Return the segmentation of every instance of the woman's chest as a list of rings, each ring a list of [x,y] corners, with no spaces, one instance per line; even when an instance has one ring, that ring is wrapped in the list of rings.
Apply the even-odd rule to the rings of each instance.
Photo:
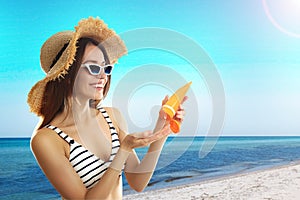
[[[98,123],[94,124],[85,124],[85,126],[79,125],[72,127],[70,127],[64,131],[67,134],[71,137],[79,144],[89,151],[97,157],[104,161],[108,161],[110,157],[111,153],[111,143],[112,143],[110,130],[105,123]]]

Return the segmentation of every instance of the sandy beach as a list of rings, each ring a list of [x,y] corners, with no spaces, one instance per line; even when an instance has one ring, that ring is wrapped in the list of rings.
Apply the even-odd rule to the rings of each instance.
[[[203,182],[170,188],[148,191],[142,193],[127,195],[122,198],[125,200],[139,199],[137,200],[159,199],[168,200],[166,199],[179,200],[228,200],[294,200],[300,200],[300,161],[299,161],[289,165],[264,170],[241,174],[225,177]]]

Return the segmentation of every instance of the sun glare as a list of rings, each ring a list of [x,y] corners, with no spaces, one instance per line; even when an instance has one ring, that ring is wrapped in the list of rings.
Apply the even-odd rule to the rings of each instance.
[[[266,14],[271,23],[279,30],[284,33],[290,36],[300,38],[300,1],[298,0],[262,0],[263,7]]]

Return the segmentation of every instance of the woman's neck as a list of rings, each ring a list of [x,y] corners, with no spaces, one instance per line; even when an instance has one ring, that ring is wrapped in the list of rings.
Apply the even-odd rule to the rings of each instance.
[[[68,105],[69,106],[65,106],[64,111],[60,114],[54,119],[56,123],[60,123],[62,127],[63,126],[73,126],[74,124],[81,123],[87,124],[95,119],[95,118],[98,113],[98,112],[94,103],[93,102],[92,104],[90,100],[83,101],[79,101],[78,99],[73,98],[69,100]]]

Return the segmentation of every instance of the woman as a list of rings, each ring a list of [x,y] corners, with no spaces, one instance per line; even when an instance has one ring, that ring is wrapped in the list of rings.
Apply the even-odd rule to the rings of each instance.
[[[126,53],[126,48],[119,36],[100,19],[91,17],[80,21],[74,32],[70,31],[60,32],[50,37],[43,45],[41,49],[41,66],[47,74],[45,78],[37,83],[31,90],[28,96],[28,103],[32,111],[41,117],[41,121],[31,140],[31,148],[41,168],[49,180],[64,199],[122,199],[122,183],[121,172],[123,168],[129,185],[137,191],[142,191],[149,182],[154,170],[163,145],[167,137],[171,133],[163,111],[159,112],[157,123],[153,132],[147,131],[141,133],[127,134],[127,126],[125,121],[117,110],[113,108],[103,108],[101,102],[108,93],[113,65],[120,57]],[[150,145],[148,151],[141,163],[135,153],[134,148]],[[176,119],[182,122],[184,111],[181,105],[176,114]],[[163,104],[167,101],[167,97],[163,100]]]

